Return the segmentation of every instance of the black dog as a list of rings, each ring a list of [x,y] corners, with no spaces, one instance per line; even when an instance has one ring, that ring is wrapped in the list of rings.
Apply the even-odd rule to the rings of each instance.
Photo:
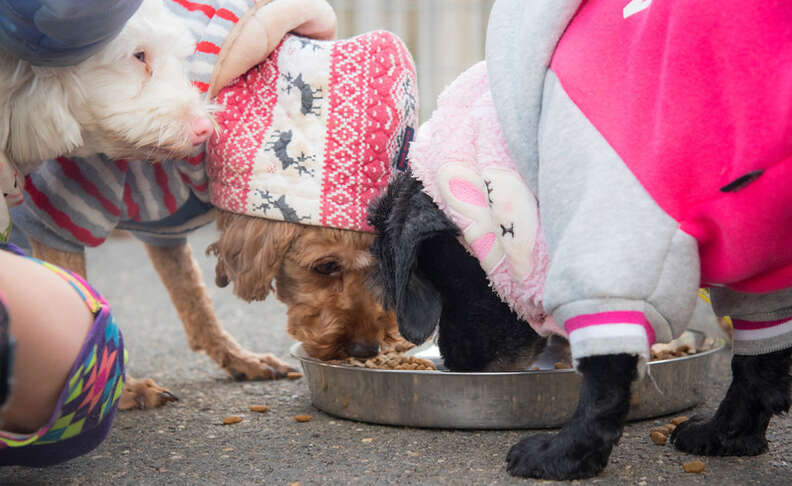
[[[369,222],[378,232],[371,249],[379,264],[379,277],[386,306],[395,309],[400,331],[405,338],[414,343],[423,343],[438,328],[438,345],[446,367],[453,371],[503,371],[527,369],[544,347],[547,340],[537,335],[527,322],[520,319],[493,291],[477,259],[468,253],[458,240],[459,230],[422,190],[422,184],[406,172],[396,176],[380,199],[373,203],[369,211]]]
[[[458,229],[422,190],[422,185],[407,172],[394,178],[384,195],[371,206],[369,217],[378,234],[371,249],[380,264],[380,277],[386,305],[395,309],[401,334],[413,343],[422,343],[439,324],[439,347],[449,369],[463,371],[490,370],[493,364],[518,362],[539,352],[545,341],[538,336],[505,305],[492,290],[477,260],[468,253],[457,240]],[[578,367],[583,376],[578,406],[571,420],[555,436],[541,435],[529,436],[511,448],[507,457],[508,469],[513,475],[552,479],[575,479],[595,476],[605,468],[612,449],[619,441],[629,407],[631,382],[636,378],[637,357],[625,353],[582,358]],[[700,455],[757,455],[768,449],[765,434],[771,415],[788,411],[790,403],[792,348],[758,356],[734,356],[732,363],[733,380],[713,418],[696,417],[678,426],[671,436],[671,441],[679,450]]]

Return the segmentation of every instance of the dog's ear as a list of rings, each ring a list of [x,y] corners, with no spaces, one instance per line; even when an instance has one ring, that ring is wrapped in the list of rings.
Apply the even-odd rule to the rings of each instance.
[[[442,296],[422,270],[419,256],[423,245],[429,240],[440,235],[459,234],[456,227],[424,192],[422,184],[407,171],[394,177],[384,194],[370,206],[369,222],[375,229],[377,234],[371,250],[378,262],[378,278],[383,290],[384,305],[395,310],[400,332],[405,339],[417,344],[424,342],[433,332],[438,323],[442,309]]]
[[[219,240],[207,247],[207,254],[216,255],[215,281],[218,286],[224,287],[233,281],[235,294],[246,301],[265,300],[272,288],[272,283],[294,238],[299,234],[298,225],[237,214],[218,210],[217,226],[221,233]]]
[[[8,91],[0,95],[0,148],[25,172],[33,171],[40,161],[68,154],[83,145],[81,126],[74,114],[75,106],[83,105],[84,95],[75,77],[70,74],[69,68],[44,68],[32,67],[24,63],[17,66],[17,73],[12,79]]]

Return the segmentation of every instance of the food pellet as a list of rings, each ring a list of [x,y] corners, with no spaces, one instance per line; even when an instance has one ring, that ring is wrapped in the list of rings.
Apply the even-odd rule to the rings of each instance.
[[[303,374],[298,372],[288,372],[287,374],[287,378],[291,380],[295,380],[299,379],[303,377]]]
[[[706,467],[705,463],[699,460],[695,460],[682,464],[683,468],[685,472],[690,473],[700,474],[704,471]]]
[[[675,430],[676,426],[677,425],[671,424],[670,423],[665,425],[664,426],[665,431],[666,429],[667,434],[670,434]]]
[[[554,368],[557,369],[568,369],[572,367],[568,364],[563,362],[557,362],[554,364]]]
[[[250,411],[262,413],[268,411],[269,407],[265,405],[250,405],[249,408]]]
[[[242,417],[238,416],[228,416],[223,419],[222,424],[225,425],[235,424],[243,421]]]
[[[665,445],[667,441],[667,436],[659,431],[655,430],[654,430],[650,433],[650,437],[654,444],[659,445]]]
[[[678,416],[671,419],[670,423],[675,426],[677,426],[682,423],[688,420],[688,417],[684,416]]]
[[[431,361],[411,356],[403,356],[400,352],[393,350],[387,350],[374,357],[363,360],[350,357],[343,360],[338,360],[330,361],[331,364],[340,364],[350,366],[377,369],[423,370],[437,370]]]
[[[360,440],[362,441],[360,442],[367,443],[371,443],[373,440],[373,438],[364,438]]]
[[[309,422],[312,418],[312,416],[311,415],[303,414],[301,415],[296,415],[294,419],[298,422],[304,423],[302,422]]]

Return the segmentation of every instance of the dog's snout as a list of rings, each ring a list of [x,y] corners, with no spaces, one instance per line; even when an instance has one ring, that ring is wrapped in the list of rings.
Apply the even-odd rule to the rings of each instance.
[[[375,356],[379,354],[380,348],[378,344],[374,343],[357,342],[353,342],[348,345],[347,350],[349,355],[355,358],[369,358]]]
[[[192,120],[191,124],[192,128],[191,142],[193,145],[197,145],[206,141],[210,137],[212,130],[212,125],[210,121],[207,117],[196,116]]]

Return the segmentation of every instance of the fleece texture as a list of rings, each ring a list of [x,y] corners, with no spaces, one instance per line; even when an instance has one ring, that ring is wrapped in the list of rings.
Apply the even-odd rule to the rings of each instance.
[[[522,319],[529,322],[540,335],[566,334],[542,308],[542,292],[549,262],[540,223],[536,199],[521,177],[507,149],[491,97],[485,62],[480,62],[461,74],[439,97],[436,109],[429,120],[422,125],[410,149],[409,160],[414,176],[422,182],[425,191],[459,228],[467,249],[476,256],[496,292]]]
[[[603,0],[538,0],[527,5],[519,0],[497,0],[491,15],[487,41],[487,65],[497,116],[517,168],[536,195],[550,261],[544,291],[544,308],[568,332],[573,359],[622,352],[647,357],[649,345],[678,336],[691,319],[699,285],[713,286],[713,303],[720,313],[739,305],[734,344],[735,353],[762,354],[792,346],[792,266],[792,178],[788,173],[792,168],[792,50],[792,14],[781,1],[748,6],[735,0],[698,2],[695,6],[668,0],[611,2]]]

